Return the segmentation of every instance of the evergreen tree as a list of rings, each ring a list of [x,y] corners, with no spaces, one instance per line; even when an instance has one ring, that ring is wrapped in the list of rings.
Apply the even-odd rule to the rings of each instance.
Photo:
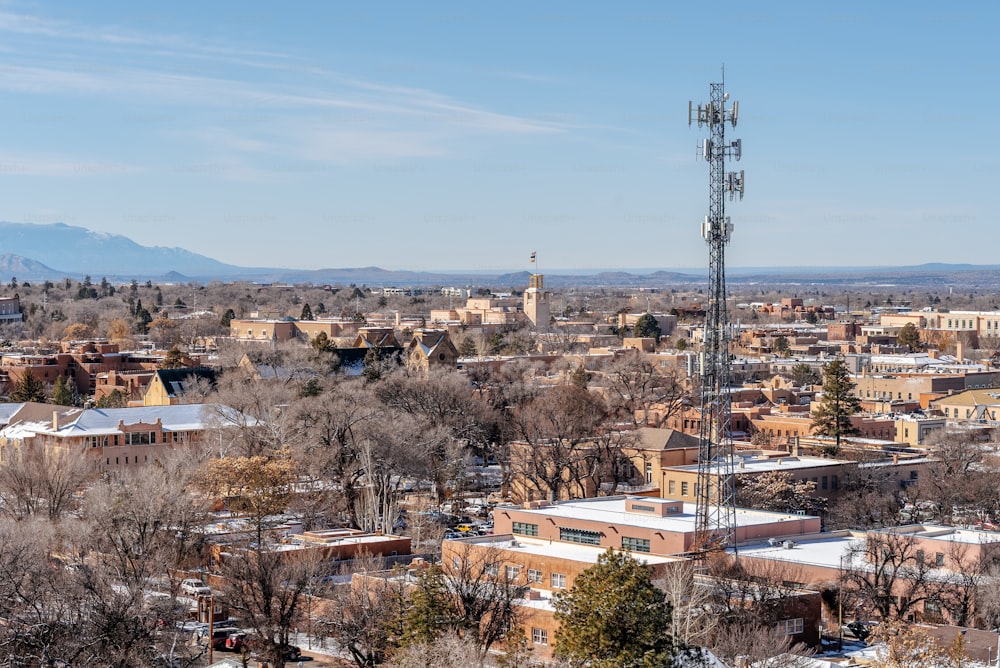
[[[406,642],[430,642],[440,636],[449,625],[455,613],[451,607],[446,579],[438,566],[432,566],[421,571],[411,597],[411,605],[405,625]]]
[[[560,624],[555,647],[555,656],[568,660],[571,665],[584,665],[594,668],[668,668],[673,665],[674,643],[669,633],[671,626],[671,610],[663,592],[652,583],[650,571],[627,553],[610,549],[600,556],[597,563],[580,574],[571,589],[557,592],[553,597],[554,617]]]
[[[658,341],[661,334],[661,329],[655,317],[651,314],[647,312],[640,316],[637,320],[634,326],[634,333],[636,337],[645,338],[653,338]]]
[[[160,364],[160,369],[170,369],[185,368],[187,365],[185,360],[183,354],[175,344],[168,352]]]
[[[779,336],[774,340],[773,345],[773,351],[777,354],[781,356],[786,356],[788,352],[789,346],[787,338],[783,336]]]
[[[835,360],[823,366],[823,381],[821,397],[816,408],[812,410],[812,426],[815,434],[836,437],[836,445],[831,455],[839,452],[842,436],[856,435],[861,432],[851,423],[850,417],[860,410],[860,399],[855,394],[855,383],[851,380],[848,368],[842,360]]]
[[[52,403],[57,405],[66,406],[70,406],[74,405],[74,393],[71,384],[63,375],[59,375],[54,384],[52,394]]]
[[[11,402],[19,403],[22,402],[46,402],[46,396],[44,384],[33,375],[30,371],[26,371],[22,377],[15,383],[14,388],[9,397]]]
[[[804,363],[798,363],[791,370],[791,379],[798,387],[802,387],[808,385],[818,384],[821,380],[820,374],[812,367]]]
[[[123,391],[118,389],[116,389],[98,399],[95,404],[97,408],[122,408],[127,407],[127,397]]]
[[[898,335],[897,343],[902,346],[906,346],[909,351],[913,352],[919,349],[921,345],[921,341],[918,329],[913,323],[906,323],[901,329]]]
[[[221,319],[221,325],[226,328],[229,328],[232,320],[236,318],[236,314],[232,308],[226,310]]]
[[[309,304],[305,303],[303,306],[300,317],[300,320],[306,321],[310,321],[314,319],[313,313]]]

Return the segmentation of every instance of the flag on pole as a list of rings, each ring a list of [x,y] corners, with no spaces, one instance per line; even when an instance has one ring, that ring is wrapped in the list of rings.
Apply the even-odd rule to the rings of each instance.
[[[535,263],[536,259],[536,252],[532,252],[530,256],[530,261],[531,263]]]

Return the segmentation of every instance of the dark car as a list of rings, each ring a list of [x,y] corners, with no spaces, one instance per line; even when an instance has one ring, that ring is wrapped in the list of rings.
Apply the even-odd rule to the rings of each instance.
[[[870,636],[877,624],[877,622],[862,621],[853,621],[846,625],[847,629],[857,638],[862,641],[864,641]]]

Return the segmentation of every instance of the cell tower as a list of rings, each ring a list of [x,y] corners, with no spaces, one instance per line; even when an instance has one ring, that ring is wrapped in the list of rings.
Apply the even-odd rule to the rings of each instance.
[[[698,474],[696,489],[696,550],[701,552],[735,545],[735,461],[731,430],[730,363],[730,332],[726,300],[725,249],[734,227],[725,213],[725,199],[744,195],[744,172],[726,172],[726,159],[741,159],[741,140],[726,142],[725,123],[737,126],[739,103],[734,101],[727,109],[729,95],[724,91],[724,83],[711,83],[711,100],[705,106],[689,104],[689,126],[694,122],[709,129],[709,137],[702,141],[699,151],[709,164],[710,182],[709,213],[702,225],[702,234],[709,247],[709,289],[700,365],[701,409]]]

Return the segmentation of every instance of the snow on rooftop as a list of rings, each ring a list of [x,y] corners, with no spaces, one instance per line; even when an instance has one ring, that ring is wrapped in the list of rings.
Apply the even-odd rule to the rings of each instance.
[[[601,555],[608,551],[605,547],[586,545],[518,536],[503,534],[494,536],[461,538],[452,541],[457,543],[485,545],[505,550],[510,550],[536,556],[553,557],[589,564],[596,564]],[[641,564],[654,565],[672,563],[685,560],[680,557],[661,556],[641,553],[632,553],[632,557]]]
[[[626,496],[567,501],[534,509],[516,508],[516,512],[578,520],[603,522],[625,526],[632,526],[679,533],[694,532],[696,517],[694,503],[682,503],[682,513],[661,516],[649,515],[633,512],[626,512]],[[805,518],[801,515],[737,508],[735,517],[737,526],[750,526],[788,521],[799,521]],[[632,497],[647,503],[653,500],[647,497]],[[663,503],[670,500],[658,499]]]

